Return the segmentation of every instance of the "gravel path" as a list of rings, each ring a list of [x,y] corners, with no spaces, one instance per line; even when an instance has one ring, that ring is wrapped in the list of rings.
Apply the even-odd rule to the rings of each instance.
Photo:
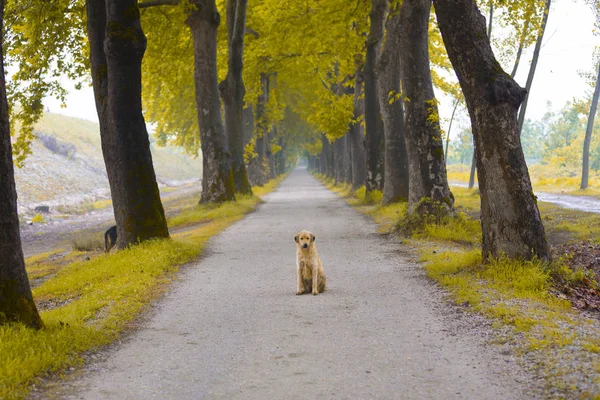
[[[150,314],[135,333],[109,351],[104,360],[88,366],[79,377],[66,382],[61,397],[73,399],[353,399],[517,399],[532,396],[518,383],[528,379],[508,358],[499,355],[496,347],[485,345],[487,331],[476,320],[444,302],[443,293],[427,280],[421,268],[407,259],[401,244],[378,235],[374,223],[348,206],[302,169],[296,169],[259,209],[211,240],[201,261],[180,273],[180,280]],[[294,233],[302,228],[314,232],[328,279],[329,290],[318,296],[296,296]]]

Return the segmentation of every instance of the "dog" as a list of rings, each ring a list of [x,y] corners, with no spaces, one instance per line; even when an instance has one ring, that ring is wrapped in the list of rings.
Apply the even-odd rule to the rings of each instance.
[[[105,232],[104,237],[104,247],[105,253],[109,253],[111,249],[115,246],[117,239],[117,228],[116,226],[112,226]]]
[[[318,254],[315,242],[316,236],[307,230],[302,230],[296,234],[295,239],[297,250],[297,295],[301,295],[312,291],[313,296],[325,291],[326,287],[326,277],[324,273],[322,262]]]

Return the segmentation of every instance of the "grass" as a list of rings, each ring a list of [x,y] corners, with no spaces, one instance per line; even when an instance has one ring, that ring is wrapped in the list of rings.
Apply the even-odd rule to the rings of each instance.
[[[74,251],[79,251],[81,252],[86,251],[90,252],[91,251],[101,250],[104,246],[104,241],[102,236],[97,233],[86,232],[75,236],[72,242],[72,247]]]
[[[537,260],[527,261],[504,258],[486,263],[482,262],[481,247],[481,227],[479,221],[480,200],[478,190],[452,187],[456,208],[460,210],[456,218],[444,219],[440,225],[426,223],[423,228],[413,231],[408,239],[411,248],[419,253],[427,274],[430,278],[446,288],[452,300],[490,318],[497,327],[503,327],[502,332],[510,331],[508,340],[517,343],[517,353],[524,354],[536,361],[549,387],[560,388],[565,397],[579,397],[583,392],[577,386],[582,377],[570,378],[567,374],[573,374],[572,369],[562,369],[566,352],[576,365],[590,359],[592,369],[600,373],[600,360],[596,357],[600,349],[600,325],[584,317],[573,309],[569,301],[553,295],[555,285],[575,285],[590,279],[584,272],[571,270],[561,259],[549,264]],[[600,215],[571,210],[540,202],[538,206],[549,237],[560,237],[563,242],[573,239],[600,239]],[[384,206],[380,204],[365,204],[363,191],[352,192],[346,185],[334,186],[332,180],[316,175],[326,186],[343,197],[360,211],[371,216],[383,232],[391,232],[406,219],[406,204],[397,204]],[[597,376],[586,373],[590,380],[600,381]],[[574,383],[570,385],[562,384],[569,379]],[[582,330],[581,325],[590,326]],[[600,388],[595,395],[600,396]],[[455,174],[450,179],[459,177]]]
[[[32,222],[35,223],[45,223],[45,219],[43,217],[40,213],[38,213],[32,218]]]
[[[280,177],[261,188],[255,188],[255,196],[240,198],[238,202],[228,202],[215,206],[195,206],[169,221],[177,226],[195,227],[172,235],[172,239],[148,241],[110,255],[94,254],[86,261],[83,255],[88,253],[74,253],[66,257],[59,251],[37,255],[26,260],[28,272],[32,278],[47,278],[33,289],[34,298],[40,309],[45,328],[38,331],[30,330],[19,324],[0,326],[0,399],[22,399],[28,394],[30,385],[41,375],[63,371],[66,367],[79,365],[83,362],[82,353],[95,350],[113,341],[136,320],[150,302],[161,295],[178,269],[183,265],[194,260],[201,254],[208,239],[220,232],[253,210],[261,201],[260,197],[272,190],[284,177]]]

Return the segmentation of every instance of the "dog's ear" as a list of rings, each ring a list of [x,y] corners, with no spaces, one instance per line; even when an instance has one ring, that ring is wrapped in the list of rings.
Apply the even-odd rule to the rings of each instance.
[[[312,240],[310,241],[315,242],[316,238],[317,237],[313,234],[311,234],[311,238]]]
[[[298,236],[297,234],[294,238],[295,242],[298,243]]]

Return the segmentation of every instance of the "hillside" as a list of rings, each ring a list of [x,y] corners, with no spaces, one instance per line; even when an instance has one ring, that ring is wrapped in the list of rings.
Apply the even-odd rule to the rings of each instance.
[[[26,211],[42,203],[53,206],[78,204],[83,201],[91,201],[109,197],[109,188],[101,150],[99,128],[98,124],[86,120],[64,116],[59,114],[47,113],[37,125],[35,131],[38,138],[33,144],[33,153],[26,161],[24,167],[15,171],[20,211]],[[202,163],[201,156],[195,159],[183,153],[180,149],[171,147],[160,147],[152,143],[151,148],[158,181],[161,186],[176,186],[189,181],[198,180],[202,172]]]

